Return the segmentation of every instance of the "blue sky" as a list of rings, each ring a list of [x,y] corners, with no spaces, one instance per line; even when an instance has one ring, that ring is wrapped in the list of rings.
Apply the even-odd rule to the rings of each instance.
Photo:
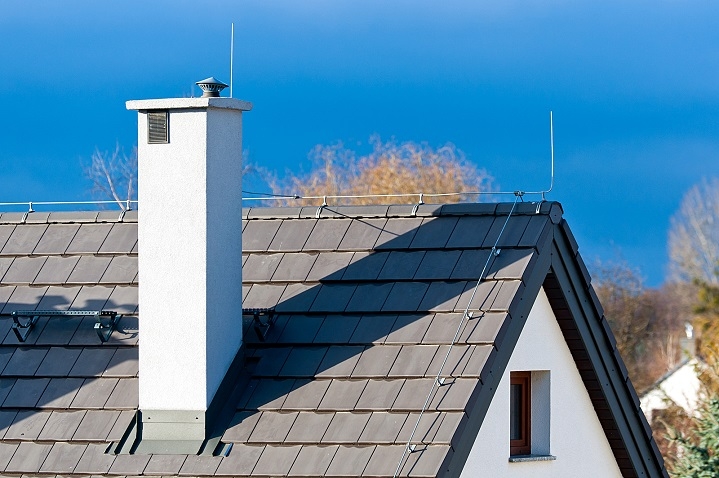
[[[426,141],[436,146],[452,141],[476,164],[489,170],[502,190],[546,188],[549,168],[548,114],[555,111],[556,188],[548,198],[561,201],[586,261],[622,257],[640,269],[651,286],[665,280],[667,228],[684,192],[701,178],[719,175],[719,3],[714,1],[546,2],[408,1],[216,1],[209,7],[194,1],[57,1],[7,2],[0,13],[0,99],[4,113],[0,122],[0,201],[81,200],[89,197],[79,164],[97,148],[111,151],[117,142],[129,150],[136,142],[136,113],[125,111],[125,100],[190,95],[195,81],[211,76],[229,82],[229,23],[236,22],[234,96],[254,102],[254,110],[245,116],[244,145],[251,161],[279,171],[298,168],[314,145],[341,142],[360,149],[374,132],[388,139]]]

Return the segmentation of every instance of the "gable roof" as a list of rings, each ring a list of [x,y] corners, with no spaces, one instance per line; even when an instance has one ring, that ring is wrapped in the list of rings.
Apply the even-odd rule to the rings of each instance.
[[[341,207],[257,208],[243,210],[243,309],[272,310],[274,323],[263,337],[254,330],[252,314],[244,316],[245,363],[232,416],[220,440],[233,446],[228,456],[105,454],[122,446],[137,407],[137,258],[136,213],[6,213],[0,216],[0,315],[0,360],[5,357],[0,382],[0,473],[21,474],[197,475],[392,476],[400,463],[400,476],[458,476],[540,287],[544,288],[624,477],[666,475],[661,459],[571,233],[556,202],[527,203]],[[19,344],[10,328],[13,309],[113,309],[125,314],[108,343],[100,343],[89,318],[41,318],[24,344]],[[412,452],[405,447],[415,427]]]

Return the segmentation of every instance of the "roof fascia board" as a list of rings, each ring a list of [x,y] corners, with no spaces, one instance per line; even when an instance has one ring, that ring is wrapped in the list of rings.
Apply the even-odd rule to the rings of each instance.
[[[505,330],[499,349],[495,343],[496,352],[489,371],[481,373],[484,378],[481,386],[470,399],[470,404],[475,404],[469,411],[465,427],[460,427],[452,441],[454,451],[446,469],[442,468],[437,477],[459,478],[465,465],[500,381],[507,366],[528,316],[534,304],[534,300],[518,300],[514,299],[510,308],[509,326]],[[552,261],[551,252],[552,234],[548,234],[537,248],[538,258],[530,274],[524,282],[523,297],[536,298],[549,271]]]
[[[579,332],[586,351],[591,361],[603,394],[612,412],[623,443],[638,476],[654,477],[667,476],[664,467],[655,454],[651,436],[647,436],[645,425],[641,421],[642,411],[636,407],[630,391],[631,383],[624,380],[619,366],[615,361],[613,350],[609,348],[610,341],[601,323],[602,317],[595,307],[586,285],[583,281],[581,272],[575,263],[572,245],[567,239],[565,234],[557,234],[555,229],[555,238],[552,255],[552,269],[561,287],[566,302]]]

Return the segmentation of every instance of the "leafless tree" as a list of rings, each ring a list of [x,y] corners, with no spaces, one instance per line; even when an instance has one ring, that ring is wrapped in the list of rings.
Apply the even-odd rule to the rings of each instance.
[[[625,362],[633,383],[640,392],[648,387],[675,365],[681,357],[680,338],[684,330],[684,323],[693,319],[691,298],[686,300],[685,290],[675,284],[669,284],[659,289],[646,288],[638,271],[632,268],[625,261],[616,261],[597,265],[594,276],[595,287],[617,342],[617,348]]]
[[[119,145],[111,152],[102,152],[98,149],[93,153],[89,162],[83,165],[84,174],[92,183],[91,193],[97,199],[103,201],[113,201],[123,210],[127,210],[131,205],[130,201],[137,201],[138,165],[137,147],[133,147],[131,154],[127,155]],[[263,168],[258,167],[247,160],[246,152],[243,152],[243,165],[242,172],[243,176],[255,175],[263,179],[267,173]]]
[[[719,178],[703,179],[699,184],[694,185],[684,196],[680,208],[672,218],[668,241],[671,279],[676,281],[705,283],[713,285],[719,285]]]
[[[84,165],[84,174],[92,183],[91,193],[99,200],[107,200],[114,201],[123,210],[130,208],[130,201],[137,199],[137,182],[138,170],[137,149],[133,148],[131,154],[126,154],[118,144],[113,152],[102,152],[98,149],[92,154],[89,164]]]

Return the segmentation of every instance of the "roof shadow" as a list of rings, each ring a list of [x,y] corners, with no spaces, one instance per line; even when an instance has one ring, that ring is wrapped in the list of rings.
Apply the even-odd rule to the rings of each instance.
[[[497,256],[490,253],[507,218],[507,211],[502,215],[370,218],[343,218],[341,213],[330,209],[333,219],[273,220],[249,221],[242,236],[248,246],[243,266],[244,308],[274,308],[277,320],[264,338],[256,336],[249,319],[245,321],[245,335],[253,377],[250,385],[238,404],[238,412],[230,425],[225,439],[251,442],[260,411],[348,411],[402,411],[408,415],[420,410],[446,358],[442,376],[447,378],[430,403],[431,411],[452,410],[440,403],[457,379],[478,383],[483,367],[493,353],[493,342],[502,331],[505,317],[521,286],[523,275],[536,260],[535,240],[546,226],[547,216],[541,221],[531,221],[530,216],[512,216],[499,243],[503,251]],[[412,393],[412,401],[405,397],[401,406],[393,406],[401,395]],[[370,396],[386,394],[382,406]],[[471,318],[463,321],[465,308],[471,311]],[[430,413],[427,421],[437,420],[437,415]],[[457,344],[449,350],[457,332]]]

